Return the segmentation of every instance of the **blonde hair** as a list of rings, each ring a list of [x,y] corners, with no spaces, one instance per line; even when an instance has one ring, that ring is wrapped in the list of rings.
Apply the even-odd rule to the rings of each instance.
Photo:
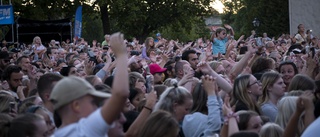
[[[243,102],[249,109],[249,110],[258,111],[259,114],[260,112],[259,107],[258,107],[256,102],[253,101],[249,95],[248,90],[248,86],[250,82],[250,79],[251,75],[242,75],[238,77],[237,77],[234,82],[233,90],[232,95],[231,102],[230,102],[232,106],[236,105],[238,102],[239,101]]]
[[[138,79],[139,81],[137,82],[141,82],[146,83],[146,81],[144,77],[142,76],[143,75],[137,72],[130,72],[129,75],[129,82],[130,88],[136,87],[135,86],[135,85],[137,81]]]
[[[299,97],[293,96],[287,96],[285,97],[284,97],[279,101],[277,106],[278,108],[278,113],[275,122],[277,124],[281,127],[284,128],[286,128],[287,125],[293,113],[294,114],[296,110],[296,104]],[[297,133],[299,134],[302,133],[303,122],[300,117],[300,119],[298,125],[298,129]]]
[[[180,86],[179,88],[176,84],[174,87],[170,87],[165,90],[161,95],[159,100],[155,106],[155,107],[154,111],[161,110],[167,111],[171,113],[171,114],[175,116],[174,108],[173,108],[175,103],[179,105],[184,104],[186,99],[192,99],[192,97],[188,90],[185,88]]]
[[[262,126],[259,133],[260,135],[260,137],[282,137],[284,133],[284,129],[277,124],[273,123],[266,123],[266,124]]]
[[[301,90],[291,90],[293,91],[289,91],[286,95],[287,96],[299,96],[303,94],[305,92]]]
[[[178,84],[178,81],[176,79],[172,78],[168,78],[164,81],[163,85],[168,86],[166,87],[171,87],[175,85],[173,84]]]
[[[279,73],[275,72],[267,72],[263,74],[261,78],[262,85],[262,89],[263,93],[261,97],[259,99],[259,104],[261,105],[268,102],[269,100],[269,94],[270,92],[268,90],[269,87],[273,86],[277,80],[281,78],[281,75]]]
[[[32,45],[36,44],[36,39],[39,39],[40,41],[39,45],[42,45],[41,38],[39,36],[35,36],[33,40],[33,41]]]

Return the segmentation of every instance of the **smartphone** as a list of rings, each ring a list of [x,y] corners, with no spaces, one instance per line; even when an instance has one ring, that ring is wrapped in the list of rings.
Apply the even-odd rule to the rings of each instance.
[[[89,61],[92,61],[97,64],[98,62],[96,58],[96,56],[94,52],[90,51],[88,51]]]
[[[153,86],[152,82],[153,84],[152,77],[154,76],[150,75],[147,75],[146,78],[146,93],[150,93],[152,90],[152,84]]]
[[[12,113],[15,108],[15,102],[11,102],[9,103],[10,107],[9,105],[10,109],[10,113],[11,111]]]
[[[239,52],[241,52],[238,54],[244,54],[248,51],[248,47],[246,46],[242,46],[244,47],[241,47]]]
[[[193,41],[191,45],[192,48],[194,46],[196,41]]]

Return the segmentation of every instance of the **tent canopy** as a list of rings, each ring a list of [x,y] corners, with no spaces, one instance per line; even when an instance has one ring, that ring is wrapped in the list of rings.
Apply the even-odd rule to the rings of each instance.
[[[35,36],[39,36],[41,39],[43,43],[47,43],[51,41],[53,39],[57,41],[63,41],[67,39],[72,39],[72,24],[70,18],[58,20],[44,21],[31,20],[22,18],[19,18],[16,22],[16,40],[21,43],[32,43],[33,39]]]

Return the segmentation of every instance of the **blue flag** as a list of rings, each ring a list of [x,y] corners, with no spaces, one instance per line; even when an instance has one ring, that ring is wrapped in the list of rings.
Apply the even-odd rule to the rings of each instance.
[[[12,5],[1,5],[0,8],[0,25],[5,24],[13,24],[14,22],[14,18],[13,9]]]
[[[74,32],[75,37],[79,38],[81,37],[82,27],[82,6],[79,6],[76,11],[75,19]]]

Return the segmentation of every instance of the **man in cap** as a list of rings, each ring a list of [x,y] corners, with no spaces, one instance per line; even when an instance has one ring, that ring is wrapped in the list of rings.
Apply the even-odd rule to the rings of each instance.
[[[59,81],[55,86],[50,96],[50,100],[53,104],[55,112],[61,119],[62,124],[59,128],[55,133],[54,136],[59,137],[63,137],[67,136],[74,137],[80,136],[87,137],[103,137],[107,136],[108,131],[112,126],[114,121],[119,118],[127,99],[129,95],[129,87],[128,78],[124,77],[128,77],[127,64],[127,57],[123,40],[123,35],[119,33],[115,33],[110,37],[110,41],[111,47],[115,54],[118,60],[116,66],[117,70],[115,74],[114,81],[112,87],[112,96],[110,97],[110,94],[100,92],[95,90],[92,85],[91,85],[83,79],[71,76],[72,77],[67,77]],[[102,98],[111,98],[106,102],[98,109],[97,101],[94,97]]]

